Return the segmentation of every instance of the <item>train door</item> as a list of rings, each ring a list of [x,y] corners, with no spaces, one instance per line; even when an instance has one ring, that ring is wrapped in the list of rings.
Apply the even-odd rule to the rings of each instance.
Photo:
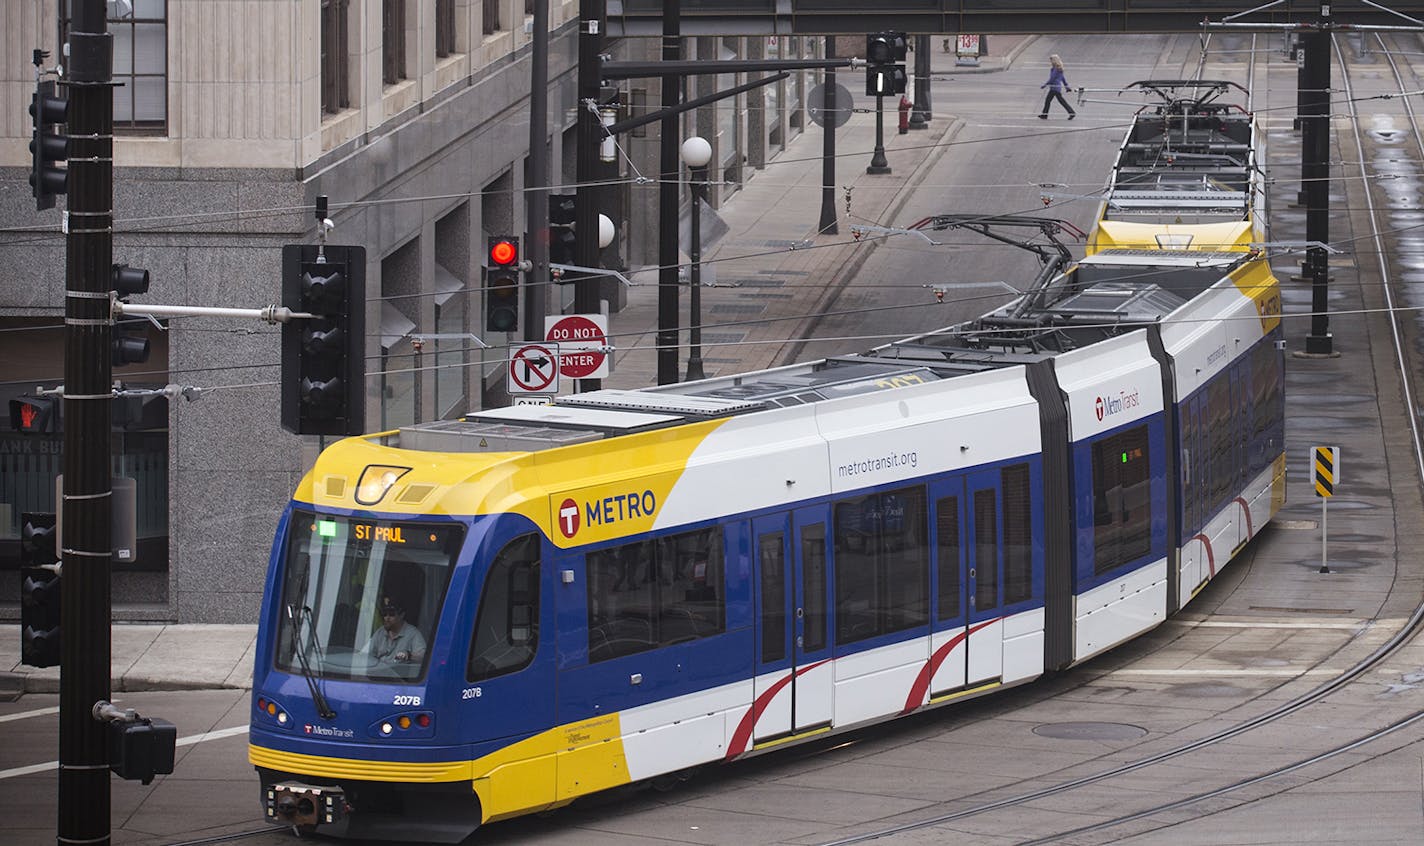
[[[1000,474],[996,471],[979,471],[966,477],[968,529],[967,536],[967,570],[968,624],[970,631],[966,661],[967,685],[1002,676],[1003,666],[1001,604],[1002,536]]]
[[[793,630],[793,731],[832,722],[834,701],[834,669],[831,663],[829,579],[829,506],[799,509],[795,514],[796,552],[794,563]]]
[[[1232,508],[1233,518],[1236,524],[1235,541],[1232,545],[1231,553],[1250,539],[1249,516],[1246,503],[1240,496],[1249,481],[1251,464],[1250,455],[1251,412],[1252,408],[1248,382],[1250,371],[1246,364],[1238,362],[1231,370],[1232,404],[1234,411],[1232,419],[1232,439],[1235,456],[1234,470],[1235,478],[1229,494],[1239,502],[1239,510]]]
[[[957,478],[931,486],[935,531],[935,621],[931,652],[937,655],[942,650],[947,650],[935,671],[931,684],[930,697],[966,686],[968,645],[967,640],[967,613],[968,557],[966,551],[965,514],[966,500],[964,479]]]
[[[1206,447],[1200,422],[1204,394],[1199,392],[1182,405],[1184,421],[1182,432],[1183,453],[1180,464],[1182,477],[1184,481],[1182,495],[1183,525],[1181,535],[1183,550],[1180,561],[1179,602],[1184,606],[1202,577],[1201,560],[1205,550],[1196,536],[1201,529],[1206,503],[1207,483],[1204,458]]]
[[[790,515],[781,514],[757,518],[753,522],[756,587],[756,642],[757,656],[754,686],[754,708],[761,708],[754,727],[753,741],[791,733],[793,724],[794,675],[793,652],[790,646],[792,617],[789,612],[794,595],[790,579]]]

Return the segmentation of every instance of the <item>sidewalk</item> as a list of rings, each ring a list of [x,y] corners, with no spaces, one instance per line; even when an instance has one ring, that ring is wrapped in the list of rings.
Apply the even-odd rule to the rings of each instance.
[[[841,71],[836,83],[851,92],[857,112],[836,134],[835,211],[837,234],[818,234],[822,205],[823,131],[812,124],[716,210],[728,230],[712,245],[703,244],[701,313],[704,372],[707,377],[779,366],[791,362],[800,344],[785,339],[802,337],[807,315],[816,313],[858,272],[879,241],[851,239],[851,223],[891,224],[911,194],[909,190],[946,150],[963,123],[931,98],[931,119],[925,128],[898,134],[897,98],[886,98],[883,143],[891,174],[870,175],[865,172],[875,147],[874,100],[863,95],[863,71]],[[610,334],[616,348],[611,375],[602,382],[605,388],[634,389],[656,385],[657,269],[634,272],[625,308],[610,317]],[[979,67],[957,67],[954,54],[943,52],[937,39],[931,39],[931,76],[1001,72],[1034,41],[1034,36],[994,36],[990,45],[995,54],[981,58]],[[681,333],[680,368],[685,371],[689,339],[686,330]],[[679,310],[686,323],[689,297],[684,290]],[[913,70],[914,53],[906,63]]]
[[[850,222],[892,223],[921,173],[935,162],[962,124],[934,101],[928,128],[897,134],[895,108],[886,102],[884,146],[892,174],[872,176],[864,173],[874,148],[874,114],[857,112],[837,133],[836,212],[839,234],[817,234],[822,200],[822,130],[812,124],[716,211],[729,230],[717,243],[703,248],[704,282],[715,277],[717,286],[705,288],[702,297],[704,370],[708,377],[780,365],[795,354],[804,321],[856,274],[878,241],[855,242],[850,236]],[[250,688],[257,626],[119,624],[112,628],[113,691]],[[610,318],[610,332],[619,350],[605,387],[629,389],[656,385],[657,272],[636,273],[626,308]],[[37,669],[21,665],[18,624],[0,625],[0,702],[28,693],[53,693],[59,691],[59,668]],[[934,76],[1003,71],[1035,38],[1031,36],[994,36],[979,67],[962,67],[932,38],[931,72]],[[854,93],[857,109],[874,104],[860,93],[864,74],[852,71],[838,74],[838,83]],[[846,217],[846,193],[850,194],[854,219]]]

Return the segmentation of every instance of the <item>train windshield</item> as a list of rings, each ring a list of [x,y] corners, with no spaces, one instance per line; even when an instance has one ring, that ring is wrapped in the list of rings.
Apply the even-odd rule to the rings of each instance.
[[[457,523],[368,520],[295,511],[291,521],[285,558],[275,667],[306,676],[408,683],[423,678],[428,660],[428,644],[433,637],[454,562],[464,539],[465,528]]]

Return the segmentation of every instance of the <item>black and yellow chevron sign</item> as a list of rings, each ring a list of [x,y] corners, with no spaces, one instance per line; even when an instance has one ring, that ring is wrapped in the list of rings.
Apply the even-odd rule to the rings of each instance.
[[[1333,496],[1333,490],[1337,478],[1338,458],[1339,447],[1318,446],[1313,448],[1314,487],[1316,495],[1322,497],[1328,497]]]

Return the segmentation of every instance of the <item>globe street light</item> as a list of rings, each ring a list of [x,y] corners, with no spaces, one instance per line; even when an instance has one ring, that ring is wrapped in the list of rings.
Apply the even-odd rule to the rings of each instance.
[[[699,136],[693,136],[683,142],[680,149],[681,158],[691,171],[692,189],[690,227],[691,231],[689,256],[691,265],[690,330],[690,349],[686,379],[690,381],[704,378],[703,365],[701,355],[701,320],[700,311],[701,265],[700,205],[706,190],[707,168],[712,156],[712,148],[707,140]]]

